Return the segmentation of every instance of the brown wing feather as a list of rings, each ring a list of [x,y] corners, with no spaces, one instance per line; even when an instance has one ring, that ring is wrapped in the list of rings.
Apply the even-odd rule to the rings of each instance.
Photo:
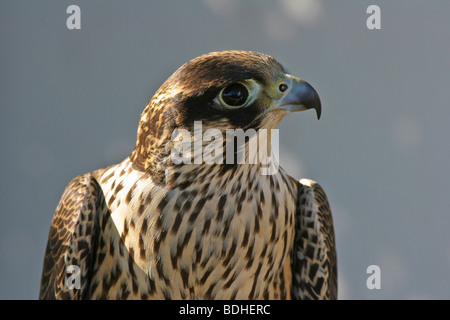
[[[73,179],[66,188],[58,205],[51,224],[44,260],[39,299],[83,299],[88,297],[89,285],[92,270],[92,266],[98,235],[98,228],[99,214],[105,209],[104,198],[100,185],[91,174],[84,174]],[[69,284],[75,284],[74,279],[68,279],[71,275],[66,268],[70,265],[79,266],[80,285],[79,289],[75,288],[69,289]]]
[[[334,231],[332,216],[329,204],[325,193],[318,183],[307,179],[302,179],[298,184],[298,192],[295,247],[293,261],[293,297],[299,299],[337,299],[337,261]]]

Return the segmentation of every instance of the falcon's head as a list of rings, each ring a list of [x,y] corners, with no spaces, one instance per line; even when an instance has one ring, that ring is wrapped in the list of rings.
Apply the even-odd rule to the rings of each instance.
[[[204,129],[215,128],[223,132],[227,129],[275,129],[283,117],[290,112],[315,109],[319,119],[321,112],[321,104],[317,92],[305,81],[289,74],[273,57],[261,53],[246,51],[223,51],[205,54],[190,61],[183,65],[170,77],[165,82],[155,94],[148,104],[142,115],[138,130],[137,144],[131,158],[136,165],[146,170],[155,170],[158,165],[169,153],[171,136],[175,129],[183,128],[193,132],[194,121],[201,121]]]

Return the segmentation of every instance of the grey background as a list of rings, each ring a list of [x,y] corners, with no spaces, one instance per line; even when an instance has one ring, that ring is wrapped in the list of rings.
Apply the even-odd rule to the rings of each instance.
[[[138,121],[144,106],[164,80],[184,62],[206,52],[229,49],[255,50],[275,56],[292,73],[310,82],[319,92],[323,105],[322,119],[318,122],[313,111],[289,115],[280,123],[281,163],[296,177],[306,177],[318,180],[327,193],[334,213],[339,263],[340,299],[450,299],[450,163],[449,130],[450,110],[450,1],[225,1],[219,0],[185,1],[13,1],[0,1],[0,188],[0,299],[37,299],[44,251],[51,218],[65,186],[76,175],[119,162],[129,154],[134,146]],[[371,3],[381,6],[381,30],[366,29],[366,9]],[[381,290],[368,290],[366,268],[373,263],[381,267]],[[68,30],[66,9],[72,3],[81,7],[81,30]]]

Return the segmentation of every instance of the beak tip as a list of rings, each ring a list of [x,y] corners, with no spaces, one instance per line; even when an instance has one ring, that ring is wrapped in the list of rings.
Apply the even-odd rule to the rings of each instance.
[[[302,80],[299,86],[300,90],[298,92],[298,99],[302,105],[303,104],[307,109],[315,109],[318,121],[321,117],[321,114],[322,110],[320,98],[316,90],[308,83]]]
[[[291,76],[293,80],[293,87],[291,91],[283,100],[280,106],[291,105],[290,111],[300,111],[310,109],[315,109],[318,121],[321,117],[321,102],[318,94],[316,90],[307,82],[299,78]]]
[[[321,106],[320,101],[318,105],[316,108],[315,107],[317,118],[319,121],[321,117]]]

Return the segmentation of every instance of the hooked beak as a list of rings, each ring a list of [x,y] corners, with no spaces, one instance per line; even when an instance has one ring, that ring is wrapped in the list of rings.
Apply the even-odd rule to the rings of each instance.
[[[282,99],[278,107],[280,109],[284,109],[290,112],[302,111],[309,109],[316,109],[317,118],[320,119],[321,113],[321,104],[320,99],[317,93],[313,87],[308,83],[299,78],[289,75],[288,76],[292,81],[290,90],[286,96]]]

